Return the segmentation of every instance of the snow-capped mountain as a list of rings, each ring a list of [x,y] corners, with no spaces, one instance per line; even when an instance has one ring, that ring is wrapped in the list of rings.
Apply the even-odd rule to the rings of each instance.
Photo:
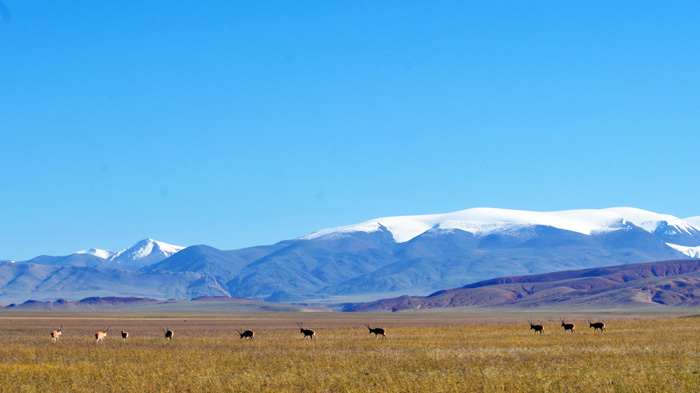
[[[105,259],[108,260],[112,258],[116,253],[112,251],[92,248],[92,249],[78,251],[74,254],[83,254],[95,256],[99,258]]]
[[[136,269],[159,262],[181,251],[184,247],[169,244],[148,238],[140,241],[130,247],[116,253],[108,259],[112,261],[127,266],[132,269]]]
[[[687,247],[695,247],[700,246],[700,229],[695,225],[687,220],[680,219],[674,216],[665,214],[660,214],[640,209],[624,207],[605,209],[618,214],[626,220],[636,225],[653,234],[671,245],[675,245]]]
[[[618,207],[599,210],[587,209],[549,212],[539,212],[490,208],[475,208],[444,214],[386,217],[371,220],[358,224],[322,230],[300,238],[308,240],[323,238],[329,239],[353,232],[364,232],[369,233],[385,229],[389,232],[397,243],[407,242],[418,236],[430,232],[459,230],[471,233],[479,238],[492,234],[512,232],[535,226],[547,226],[588,235],[610,232],[627,229],[632,225],[639,227],[665,241],[670,246],[692,257],[697,257],[700,253],[700,229],[689,222],[668,214],[660,214],[640,209],[625,207]],[[688,219],[700,226],[700,217]]]
[[[483,236],[493,233],[516,230],[526,227],[537,226],[550,226],[556,228],[586,234],[608,232],[626,228],[629,226],[621,216],[611,211],[601,210],[575,210],[551,212],[541,212],[488,208],[475,208],[444,214],[387,217],[370,220],[359,224],[328,229],[315,232],[302,238],[307,240],[340,236],[345,233],[356,232],[374,232],[385,228],[390,232],[397,243],[404,243],[430,230],[461,230],[479,236]]]
[[[449,287],[448,283],[471,283],[480,279],[517,274],[529,274],[630,263],[689,258],[695,256],[693,247],[700,246],[700,231],[675,217],[626,208],[574,210],[551,212],[537,212],[488,208],[476,208],[446,214],[388,217],[371,220],[358,224],[322,230],[297,239],[279,243],[276,249],[240,268],[240,272],[227,285],[227,290],[236,296],[250,296],[273,300],[304,299],[311,291],[317,296],[374,296],[379,293],[428,293],[434,289]],[[169,258],[158,265],[164,268],[171,263]]]
[[[75,266],[96,265],[131,270],[137,270],[143,267],[157,263],[173,255],[183,249],[184,247],[173,245],[148,238],[138,242],[133,245],[118,252],[95,248],[79,251],[73,254],[61,257],[44,257],[39,261],[33,258],[32,262],[54,265],[58,265],[67,266],[71,265]],[[59,258],[56,263],[49,262],[49,258]],[[98,258],[97,263],[91,260],[86,257],[94,257]],[[69,264],[68,261],[74,261]]]

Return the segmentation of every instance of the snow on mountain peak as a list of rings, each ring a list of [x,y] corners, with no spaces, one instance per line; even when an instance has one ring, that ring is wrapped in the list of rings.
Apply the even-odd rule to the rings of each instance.
[[[112,260],[120,263],[136,261],[153,256],[157,256],[162,259],[166,258],[185,248],[161,242],[149,238],[140,241],[133,245],[115,254],[111,259]]]
[[[115,253],[111,251],[107,250],[99,249],[92,248],[92,249],[78,251],[76,254],[86,254],[95,256],[104,259],[109,259],[115,255]]]
[[[700,247],[691,247],[678,245],[670,243],[666,243],[667,245],[676,250],[692,258],[699,259],[700,259]]]
[[[626,207],[618,207],[614,208],[603,209],[618,214],[634,224],[652,233],[658,228],[661,223],[666,222],[668,226],[673,228],[671,231],[677,230],[683,233],[691,234],[697,228],[695,228],[685,220],[680,219],[674,216],[666,214],[661,214],[636,208]],[[669,233],[672,235],[676,233]]]
[[[694,217],[690,217],[682,220],[688,223],[694,227],[698,229],[700,229],[700,216],[696,216]]]
[[[89,249],[76,252],[75,254],[88,254],[113,262],[120,264],[131,269],[140,267],[159,262],[169,257],[186,247],[177,246],[147,238],[140,241],[127,248],[115,253],[112,251],[100,249]]]
[[[479,236],[516,227],[539,225],[550,226],[589,235],[593,233],[613,231],[629,227],[622,216],[612,211],[586,209],[549,212],[539,212],[491,208],[473,208],[452,213],[442,214],[386,217],[367,221],[363,223],[318,231],[302,238],[307,240],[353,232],[371,232],[378,231],[383,226],[392,234],[396,242],[401,243],[408,241],[431,229],[436,228],[449,230],[458,229],[473,233]]]

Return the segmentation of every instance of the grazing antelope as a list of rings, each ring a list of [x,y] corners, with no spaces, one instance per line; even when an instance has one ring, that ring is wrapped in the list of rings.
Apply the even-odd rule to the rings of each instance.
[[[569,330],[572,334],[575,333],[575,325],[571,323],[565,323],[565,319],[561,319],[561,326],[565,329],[565,333]]]
[[[252,340],[254,338],[255,332],[251,330],[247,330],[243,332],[239,331],[241,330],[236,329],[240,336],[240,339],[244,339],[244,338]]]
[[[52,343],[56,343],[61,335],[62,335],[61,328],[62,330],[62,325],[56,330],[51,332],[52,342]]]
[[[109,327],[108,327],[102,331],[95,333],[96,344],[102,342],[107,335],[107,333],[109,329]]]
[[[297,324],[300,329],[300,333],[304,335],[303,339],[304,338],[309,337],[313,340],[313,339],[315,335],[315,331],[311,329],[307,329],[303,328],[303,324],[298,322],[297,323]]]
[[[129,337],[129,333],[125,331],[122,330],[121,333],[122,338],[124,342],[126,342],[128,337]]]
[[[173,331],[169,329],[166,331],[165,329],[161,328],[163,330],[164,334],[166,340],[172,340],[173,336],[174,336],[174,332]]]
[[[535,330],[535,333],[543,334],[544,326],[542,325],[534,325],[531,320],[528,319],[528,321],[530,325],[531,330]]]
[[[601,333],[605,331],[606,329],[605,324],[602,322],[600,322],[592,323],[590,319],[588,317],[587,319],[589,323],[589,328],[594,328],[594,333],[598,330],[602,331],[601,332]]]
[[[382,335],[385,340],[386,338],[386,330],[383,328],[372,328],[367,324],[364,325],[369,329],[369,334],[375,333],[375,338],[379,337],[378,336],[378,335]]]

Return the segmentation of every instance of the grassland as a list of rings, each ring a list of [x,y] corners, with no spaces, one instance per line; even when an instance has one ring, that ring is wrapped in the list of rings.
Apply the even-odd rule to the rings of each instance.
[[[582,316],[568,316],[577,323],[577,335],[564,334],[557,317],[531,314],[526,316],[545,323],[545,335],[537,336],[528,328],[524,315],[429,313],[400,314],[282,313],[258,314],[129,314],[15,312],[0,314],[0,391],[7,392],[138,392],[142,391],[195,392],[207,391],[260,392],[463,392],[467,391],[556,392],[695,392],[700,390],[700,319],[692,317],[620,318],[606,317],[608,332],[594,334]],[[387,339],[374,339],[363,326],[364,322],[387,328]],[[317,331],[317,340],[304,339],[294,324],[300,320]],[[105,326],[111,326],[105,344],[94,344],[94,333]],[[236,329],[255,329],[256,337],[253,341],[239,340]],[[50,331],[63,324],[63,335],[58,344],[51,344]],[[175,336],[172,342],[164,341],[161,327],[174,329]],[[121,329],[128,330],[132,336],[126,345],[118,336]]]

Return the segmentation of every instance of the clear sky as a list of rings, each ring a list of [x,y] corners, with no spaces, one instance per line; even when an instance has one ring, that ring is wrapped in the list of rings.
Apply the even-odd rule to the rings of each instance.
[[[206,244],[225,250],[272,243],[331,227],[352,224],[383,216],[444,213],[475,207],[494,207],[543,211],[630,206],[681,217],[700,216],[698,156],[700,147],[700,5],[697,1],[658,2],[468,1],[216,1],[72,1],[0,0],[0,259],[25,260],[41,254],[59,255],[94,247],[117,251],[147,237],[178,245]]]

